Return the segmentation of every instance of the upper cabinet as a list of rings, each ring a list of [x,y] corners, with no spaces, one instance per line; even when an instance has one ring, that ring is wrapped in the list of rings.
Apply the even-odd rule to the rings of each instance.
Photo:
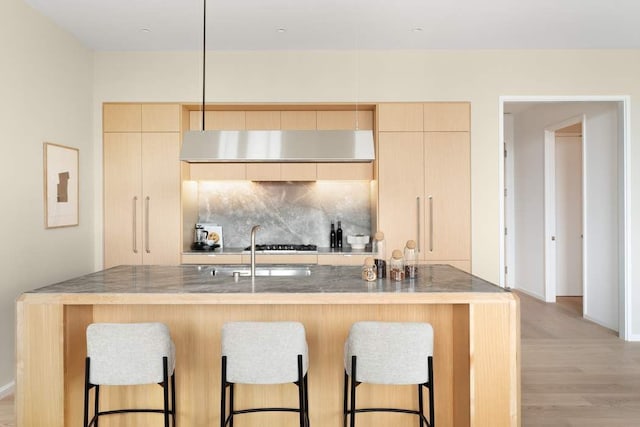
[[[446,103],[441,103],[429,103],[423,104],[424,117],[423,122],[425,132],[470,132],[470,104],[466,102]]]
[[[180,132],[180,105],[176,104],[147,104],[112,103],[103,105],[103,132]]]

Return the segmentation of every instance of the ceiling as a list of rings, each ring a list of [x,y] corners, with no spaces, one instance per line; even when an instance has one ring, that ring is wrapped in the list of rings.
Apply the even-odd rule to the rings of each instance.
[[[207,0],[207,49],[212,50],[300,50],[333,49],[588,49],[640,48],[640,0],[338,0]],[[190,51],[202,49],[203,0],[24,0],[30,5],[72,33],[88,47],[98,51]]]

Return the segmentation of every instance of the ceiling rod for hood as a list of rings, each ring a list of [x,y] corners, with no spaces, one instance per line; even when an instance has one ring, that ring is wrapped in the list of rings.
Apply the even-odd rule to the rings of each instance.
[[[202,127],[202,131],[206,130],[205,129],[205,92],[206,70],[206,10],[207,0],[203,0],[203,47],[202,82]]]

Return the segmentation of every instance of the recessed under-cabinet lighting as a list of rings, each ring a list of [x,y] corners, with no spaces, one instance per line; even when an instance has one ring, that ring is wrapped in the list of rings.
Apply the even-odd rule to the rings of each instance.
[[[287,29],[283,27],[281,27],[277,29],[276,32],[280,34],[285,33],[286,33]]]

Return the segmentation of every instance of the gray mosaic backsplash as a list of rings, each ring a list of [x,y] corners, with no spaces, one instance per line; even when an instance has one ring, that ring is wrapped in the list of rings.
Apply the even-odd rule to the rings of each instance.
[[[371,234],[370,196],[370,185],[368,181],[312,182],[296,182],[204,181],[199,183],[198,200],[199,222],[217,223],[223,227],[224,247],[247,247],[250,243],[250,230],[253,225],[260,223],[261,227],[256,236],[256,244],[276,243],[305,244],[315,244],[321,247],[329,247],[330,222],[340,220],[343,224],[344,247],[348,249],[347,236],[351,234]]]

